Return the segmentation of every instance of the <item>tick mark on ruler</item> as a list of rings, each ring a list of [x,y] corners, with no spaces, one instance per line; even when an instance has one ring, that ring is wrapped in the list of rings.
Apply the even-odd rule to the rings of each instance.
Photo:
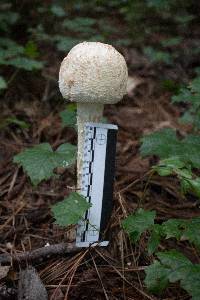
[[[97,144],[100,145],[104,145],[106,142],[106,138],[105,134],[101,133],[99,134],[97,134],[96,139]]]

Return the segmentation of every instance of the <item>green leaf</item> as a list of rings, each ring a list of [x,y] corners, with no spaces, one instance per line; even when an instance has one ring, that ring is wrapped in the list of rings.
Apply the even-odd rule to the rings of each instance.
[[[85,198],[79,194],[75,192],[72,192],[69,196],[62,201],[52,206],[52,211],[54,216],[56,220],[56,224],[60,225],[61,226],[67,226],[72,224],[76,224],[83,216],[86,211],[90,208],[91,204],[87,202]]]
[[[184,14],[186,15],[182,14],[183,15],[179,14],[181,15],[177,15],[173,18],[177,21],[175,22],[182,24],[180,25],[184,25],[193,20],[195,17],[194,15]]]
[[[67,167],[74,163],[76,154],[76,147],[68,143],[61,145],[54,153],[51,147],[48,143],[43,143],[38,145],[31,148],[27,149],[20,153],[14,156],[14,162],[17,163],[23,167],[24,171],[26,171],[31,180],[32,184],[36,185],[45,179],[49,179],[50,177],[54,175],[53,170],[57,167]]]
[[[170,270],[166,267],[160,264],[160,262],[156,260],[153,264],[145,268],[145,270],[146,276],[144,281],[149,291],[156,294],[160,294],[168,285],[169,281],[168,280],[168,276],[170,272]]]
[[[26,122],[15,117],[9,117],[5,119],[1,122],[0,123],[0,128],[2,128],[6,127],[11,124],[14,124],[18,126],[23,129],[26,129],[30,127],[30,125]]]
[[[65,127],[71,127],[76,129],[76,106],[73,106],[73,110],[71,106],[70,106],[68,107],[64,110],[65,111],[60,112],[60,116],[62,120],[62,126]]]
[[[200,93],[200,76],[196,78],[190,83],[189,88],[190,88],[192,92],[196,93]]]
[[[197,218],[193,218],[190,220],[188,220],[186,228],[183,234],[183,237],[187,239],[197,247],[200,249],[200,217],[195,217]]]
[[[179,93],[180,89],[180,85],[175,81],[168,79],[163,80],[161,82],[161,86],[164,91],[168,91],[175,94]]]
[[[187,161],[191,163],[194,168],[200,168],[200,155],[199,157],[200,149],[200,139],[198,135],[187,135],[185,139],[182,140],[182,152],[180,149],[180,156],[181,156]]]
[[[198,177],[194,179],[182,179],[181,182],[181,186],[184,193],[188,193],[188,192],[192,193],[198,197],[200,198],[200,177]]]
[[[185,226],[185,220],[179,219],[169,219],[169,220],[165,222],[162,225],[164,233],[165,232],[167,240],[169,238],[175,238],[179,240],[182,236]]]
[[[123,219],[122,225],[125,230],[130,235],[130,239],[134,242],[136,242],[140,237],[142,233],[151,228],[151,227],[154,223],[154,220],[156,215],[155,211],[146,211],[140,208],[133,214],[129,216],[124,220]]]
[[[168,275],[168,278],[170,282],[175,282],[182,279],[185,275],[184,272],[186,267],[192,265],[191,261],[187,258],[181,253],[175,250],[171,250],[169,251],[161,252],[157,253],[157,257],[158,257],[162,265],[163,265],[168,268],[169,268],[170,272]]]
[[[178,36],[177,37],[173,37],[168,39],[166,39],[162,41],[161,42],[162,46],[165,47],[170,47],[180,45],[180,44],[182,41],[183,40],[182,37]]]
[[[31,40],[27,42],[24,49],[24,54],[28,57],[33,59],[38,57],[39,55],[39,53],[37,45],[34,41]]]
[[[170,167],[162,165],[159,164],[159,165],[152,168],[161,176],[168,176],[172,174],[173,173],[173,169]]]
[[[180,174],[181,171],[179,170],[185,167],[185,163],[182,161],[177,157],[170,157],[166,159],[160,161],[158,165],[153,167],[154,170],[161,176],[166,176],[170,175],[174,173]],[[190,176],[189,178],[193,177],[191,175],[191,170],[189,174]],[[185,175],[186,177],[186,174]]]
[[[187,291],[192,297],[193,300],[199,300],[200,298],[200,265],[199,265],[195,264],[197,265],[188,266],[184,271],[185,275],[182,279],[181,282],[181,287]]]
[[[199,157],[200,149],[200,140],[199,136],[192,135],[188,135],[185,139],[179,140],[176,136],[175,132],[171,129],[163,129],[163,130],[153,133],[149,135],[145,136],[141,139],[142,143],[140,150],[142,156],[152,155],[156,155],[163,159],[173,157],[177,157],[178,160],[190,165],[195,168],[200,168],[200,155]]]
[[[175,250],[169,251],[156,253],[160,261],[156,261],[151,265],[145,268],[145,272],[146,274],[145,283],[148,289],[152,292],[158,294],[162,292],[168,285],[169,282],[173,283],[179,281],[182,288],[186,290],[195,300],[199,299],[200,291],[200,286],[199,282],[200,274],[200,265],[196,265],[191,263],[184,255],[179,252]]]
[[[194,70],[199,77],[200,74],[200,67],[195,67]]]
[[[200,217],[195,217],[197,218],[192,218],[191,220],[181,219],[170,219],[162,224],[163,231],[166,236],[167,240],[169,238],[175,238],[178,240],[185,239],[199,248],[200,248]]]
[[[179,119],[180,123],[187,124],[193,124],[194,120],[194,116],[188,111],[186,111]]]
[[[54,39],[56,42],[57,49],[61,51],[70,51],[72,47],[73,47],[78,43],[80,42],[80,39],[69,37],[57,35],[54,38]]]
[[[200,100],[199,102],[200,94],[200,76],[198,77],[197,77],[190,83],[188,87],[185,87],[181,89],[178,95],[172,97],[172,102],[183,102],[188,103],[190,104],[190,108],[186,111],[180,119],[181,122],[186,123],[191,123],[195,129],[200,129]]]
[[[164,10],[168,10],[170,7],[170,1],[168,0],[147,0],[147,6],[150,7],[156,8],[159,11]]]
[[[170,54],[167,52],[157,50],[151,47],[145,47],[144,50],[144,54],[149,58],[152,63],[162,63],[160,62],[167,64],[167,65],[171,65],[173,61],[172,58],[171,54]]]
[[[52,4],[50,9],[52,13],[53,14],[57,17],[64,17],[66,14],[65,10],[59,5],[55,4]]]
[[[163,234],[163,230],[161,225],[157,224],[154,224],[151,229],[151,234],[148,244],[147,248],[150,255],[154,253],[157,249],[157,248],[160,243],[161,238]]]
[[[172,96],[172,103],[178,103],[183,102],[188,103],[186,102],[191,102],[191,95],[192,97],[190,90],[189,90],[186,88],[181,88],[178,95]]]
[[[15,67],[23,69],[29,71],[40,69],[43,67],[43,63],[35,60],[23,57],[17,57],[12,59],[11,58],[8,62],[8,65],[11,65]]]
[[[71,19],[64,20],[63,25],[64,28],[66,28],[71,31],[81,33],[86,33],[90,34],[95,33],[95,30],[92,28],[91,28],[94,24],[95,26],[96,21],[95,19],[87,17],[76,17],[76,18],[69,20]]]
[[[7,84],[5,80],[1,75],[0,77],[0,91],[2,89],[6,89],[7,88]]]
[[[175,131],[172,130],[167,128],[162,130],[143,137],[141,140],[142,144],[140,148],[140,152],[142,156],[153,155],[157,155],[161,158],[167,158],[171,156],[176,156],[177,148],[180,149],[179,141],[177,139]]]
[[[9,25],[11,25],[15,24],[19,17],[20,17],[19,14],[8,10],[5,11],[7,12],[0,12],[0,29],[4,31],[9,31]]]

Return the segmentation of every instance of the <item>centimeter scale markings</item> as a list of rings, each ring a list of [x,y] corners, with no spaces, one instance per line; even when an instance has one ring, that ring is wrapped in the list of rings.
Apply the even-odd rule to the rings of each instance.
[[[81,193],[92,206],[85,214],[79,223],[77,228],[76,241],[76,246],[81,247],[87,247],[98,242],[100,246],[107,246],[109,241],[102,241],[102,234],[105,229],[111,214],[112,208],[112,199],[115,164],[116,144],[118,127],[116,125],[96,123],[86,123],[85,128],[85,137],[83,153],[82,179],[81,186]]]

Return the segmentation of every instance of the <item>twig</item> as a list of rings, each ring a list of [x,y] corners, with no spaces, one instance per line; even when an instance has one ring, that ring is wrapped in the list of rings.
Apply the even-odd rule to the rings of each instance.
[[[106,300],[109,300],[109,297],[108,296],[105,288],[101,277],[96,264],[92,254],[90,251],[90,254],[92,258],[93,263],[97,274],[98,276],[103,290]]]
[[[21,202],[19,207],[5,222],[5,223],[0,226],[0,231],[6,227],[13,219],[24,207],[26,204],[22,202]]]
[[[12,190],[15,184],[18,174],[19,169],[17,168],[15,171],[15,172],[11,181],[10,186],[8,190],[8,193],[9,195]]]
[[[58,243],[60,244],[56,244],[48,246],[47,246],[33,250],[24,252],[23,253],[10,255],[11,254],[1,254],[0,257],[0,263],[11,263],[11,261],[17,262],[27,261],[42,260],[45,258],[49,258],[53,256],[58,255],[67,254],[77,252],[81,250],[82,249],[77,247],[73,244],[69,243]]]

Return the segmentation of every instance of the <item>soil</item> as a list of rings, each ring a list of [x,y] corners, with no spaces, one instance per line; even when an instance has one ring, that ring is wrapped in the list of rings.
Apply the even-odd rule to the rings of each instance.
[[[152,262],[154,257],[148,255],[146,249],[147,235],[143,235],[138,245],[131,244],[127,235],[121,228],[121,222],[128,214],[132,213],[139,207],[156,210],[158,222],[173,218],[188,218],[200,216],[199,202],[192,196],[183,197],[180,192],[179,184],[176,178],[170,177],[149,176],[150,167],[158,161],[156,157],[141,158],[139,151],[141,136],[157,130],[169,127],[177,130],[180,135],[184,136],[192,128],[178,124],[178,118],[184,109],[170,104],[171,92],[160,88],[160,80],[162,72],[169,73],[169,78],[173,78],[174,73],[181,78],[182,69],[166,68],[152,65],[135,49],[121,49],[128,63],[129,69],[129,87],[128,94],[122,102],[117,105],[105,106],[105,116],[109,123],[117,124],[119,128],[116,162],[116,176],[114,194],[114,206],[112,214],[107,230],[110,234],[110,245],[104,249],[99,247],[84,249],[77,253],[62,254],[33,261],[22,262],[18,261],[8,264],[9,268],[7,275],[2,276],[0,267],[0,299],[17,299],[17,289],[20,269],[25,268],[29,265],[33,264],[48,292],[49,299],[71,299],[127,299],[169,299],[191,299],[177,284],[171,285],[160,297],[152,295],[146,290],[143,280],[145,276],[144,268]],[[18,117],[29,123],[30,127],[24,129],[12,124],[1,129],[0,134],[0,249],[1,253],[15,255],[42,247],[63,242],[74,243],[74,226],[66,228],[61,228],[54,224],[54,220],[50,210],[51,205],[61,200],[75,189],[76,179],[75,166],[68,169],[58,169],[54,172],[60,176],[43,182],[36,187],[32,186],[29,179],[20,167],[13,163],[13,156],[27,147],[43,142],[49,142],[55,150],[63,142],[77,143],[76,131],[71,128],[63,128],[60,120],[59,113],[65,106],[62,101],[57,82],[59,65],[61,60],[59,56],[51,59],[55,64],[50,67],[46,66],[41,77],[31,74],[27,79],[27,73],[19,72],[15,77],[4,95],[0,105],[2,120],[8,116]],[[179,249],[194,262],[200,263],[200,258],[195,249],[190,246],[186,241],[178,243],[172,240],[161,242],[160,250],[174,248]]]

